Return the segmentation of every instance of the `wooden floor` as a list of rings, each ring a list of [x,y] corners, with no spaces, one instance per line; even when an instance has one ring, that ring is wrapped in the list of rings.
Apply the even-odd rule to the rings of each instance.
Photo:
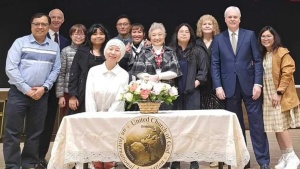
[[[270,145],[270,149],[271,161],[270,166],[272,169],[276,165],[281,153],[278,146],[274,133],[268,133],[268,136]],[[292,129],[290,130],[292,137],[295,153],[300,157],[300,129]],[[249,131],[247,130],[246,134],[247,138],[248,149],[250,153],[251,157],[251,169],[259,169],[259,166],[256,161],[254,156],[249,135]],[[3,145],[1,142],[0,149],[0,169],[4,169],[5,168],[2,148],[3,150]],[[205,162],[200,162],[200,169],[209,169],[209,163]],[[184,169],[189,169],[189,164],[184,162],[182,162],[181,168]],[[50,157],[50,151],[49,151],[46,158],[49,159]],[[122,169],[125,167],[120,166],[116,168],[118,169]],[[50,150],[52,147],[52,142],[51,145]],[[228,166],[223,167],[226,169],[227,167]],[[297,168],[300,169],[300,167]]]

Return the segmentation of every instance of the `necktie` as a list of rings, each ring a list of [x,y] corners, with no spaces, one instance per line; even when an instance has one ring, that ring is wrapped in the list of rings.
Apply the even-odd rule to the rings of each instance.
[[[54,36],[54,40],[56,43],[60,43],[58,41],[58,35],[56,31],[54,34],[55,38]]]
[[[236,53],[236,49],[237,43],[235,35],[235,33],[233,33],[231,34],[232,38],[231,43],[234,53],[235,55]]]

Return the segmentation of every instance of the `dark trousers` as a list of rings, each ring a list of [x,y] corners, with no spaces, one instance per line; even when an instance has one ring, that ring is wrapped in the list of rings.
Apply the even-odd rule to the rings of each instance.
[[[14,86],[11,87],[8,93],[8,98],[6,106],[5,115],[4,133],[3,148],[3,152],[5,161],[6,169],[13,169],[28,168],[32,167],[39,162],[38,150],[39,144],[39,139],[42,132],[46,115],[47,103],[48,94],[46,93],[37,101],[25,95],[21,92]],[[21,135],[23,131],[24,125],[24,119],[26,119],[26,135],[24,145],[22,152],[20,150]]]
[[[49,95],[48,102],[48,106],[47,113],[44,126],[44,130],[43,131],[40,139],[39,154],[40,159],[44,159],[48,151],[51,140],[52,135],[55,121],[58,108],[58,99],[56,98],[55,87],[55,83],[52,88],[48,91]]]
[[[269,145],[267,136],[265,132],[264,131],[264,127],[262,109],[262,97],[260,97],[256,100],[252,100],[252,95],[248,95],[244,93],[243,92],[240,85],[238,80],[237,80],[235,92],[233,97],[229,98],[226,98],[226,109],[229,111],[236,113],[243,132],[244,138],[246,138],[245,133],[245,127],[243,117],[242,104],[242,100],[243,100],[246,108],[248,117],[250,134],[251,139],[254,153],[257,161],[259,165],[268,164],[270,163]]]

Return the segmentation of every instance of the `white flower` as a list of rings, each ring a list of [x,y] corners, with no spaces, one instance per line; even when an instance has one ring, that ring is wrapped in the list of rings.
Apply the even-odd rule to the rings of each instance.
[[[170,88],[169,92],[170,96],[174,96],[178,95],[178,91],[176,87],[174,87],[174,86]]]
[[[123,100],[124,92],[123,94],[121,93],[117,95],[116,100],[121,101],[125,101]]]
[[[134,94],[140,94],[141,88],[140,84],[138,87],[137,85],[136,91],[135,89]]]
[[[129,102],[131,102],[133,98],[133,94],[131,93],[126,93],[124,96],[125,100]]]
[[[165,85],[164,83],[156,83],[153,87],[153,92],[155,95],[159,95],[163,89],[164,89]]]
[[[141,83],[140,87],[141,85],[141,89],[151,90],[153,87],[153,83],[149,81],[147,82],[146,82]]]
[[[171,85],[166,83],[165,86],[166,86],[166,90],[169,91],[171,89]]]

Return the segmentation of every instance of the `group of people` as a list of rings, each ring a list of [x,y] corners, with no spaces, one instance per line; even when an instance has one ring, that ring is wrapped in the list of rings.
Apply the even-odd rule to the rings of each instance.
[[[162,104],[160,110],[174,110],[225,109],[237,114],[245,138],[245,127],[243,119],[242,102],[244,102],[247,111],[251,139],[256,159],[261,169],[269,169],[270,158],[268,141],[266,132],[275,132],[282,155],[275,169],[296,169],[299,164],[299,159],[293,150],[292,141],[288,129],[300,126],[299,101],[295,87],[293,75],[295,64],[287,49],[281,43],[278,33],[270,26],[263,27],[257,39],[253,31],[240,28],[241,13],[238,7],[230,6],[225,10],[224,17],[228,29],[220,33],[217,20],[211,15],[205,14],[198,19],[196,32],[188,23],[183,23],[176,27],[171,41],[167,46],[165,41],[166,31],[163,24],[155,22],[150,26],[147,38],[144,26],[138,23],[132,23],[128,15],[121,15],[117,18],[116,27],[119,34],[113,38],[103,24],[99,23],[94,24],[87,29],[83,24],[74,24],[69,31],[70,44],[66,38],[59,34],[59,30],[64,21],[64,16],[62,11],[58,9],[51,10],[49,14],[41,13],[34,14],[30,20],[32,34],[16,39],[8,52],[5,69],[11,85],[8,95],[5,117],[3,148],[6,169],[48,168],[45,158],[48,151],[58,105],[61,112],[67,115],[84,112],[97,112],[126,111],[124,101],[120,101],[116,97],[130,81],[138,79],[158,82],[161,81],[177,87],[179,92],[179,96],[173,105]],[[96,169],[106,169],[114,167],[114,162],[102,162],[96,161],[89,164]],[[165,164],[162,168],[180,169],[180,160]],[[23,150],[20,150],[20,141],[24,123],[26,122],[26,135]],[[189,169],[198,169],[199,165],[197,161],[192,161]],[[212,162],[210,167],[216,167],[219,162]],[[137,110],[136,106],[129,110]],[[250,164],[245,167],[250,168]]]

